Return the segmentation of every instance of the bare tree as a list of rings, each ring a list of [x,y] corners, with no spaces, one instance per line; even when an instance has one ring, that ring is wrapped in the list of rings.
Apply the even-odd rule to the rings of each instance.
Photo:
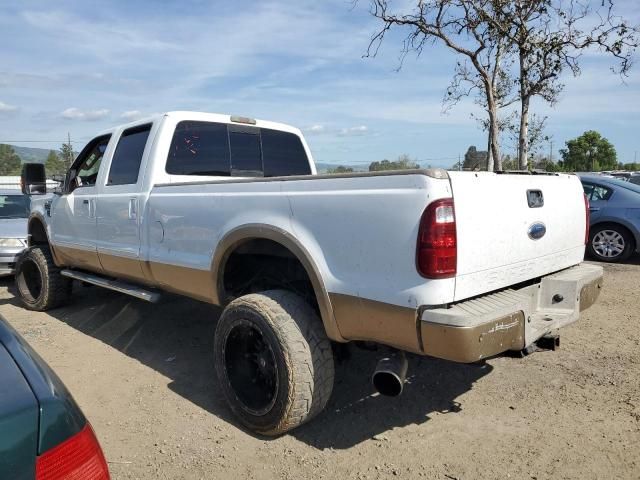
[[[488,46],[484,57],[492,60],[492,62],[485,62],[487,69],[491,70],[491,87],[494,92],[495,105],[497,114],[494,122],[490,121],[489,111],[483,79],[476,69],[469,66],[467,60],[456,64],[454,75],[450,84],[445,93],[443,101],[443,110],[447,111],[464,98],[475,94],[475,102],[487,113],[486,117],[478,117],[472,113],[471,117],[478,121],[483,131],[488,133],[487,151],[489,159],[493,159],[494,170],[503,170],[501,155],[494,155],[492,149],[493,130],[497,128],[498,137],[508,126],[509,119],[502,118],[500,111],[517,101],[517,96],[513,96],[513,82],[508,73],[509,67],[513,62],[509,52],[509,48],[501,37],[497,37]]]
[[[439,42],[466,60],[458,64],[452,85],[447,91],[450,95],[448,102],[455,103],[463,96],[478,88],[483,92],[483,98],[488,117],[489,151],[488,170],[501,169],[501,161],[499,139],[499,103],[500,65],[505,45],[495,33],[492,23],[485,21],[486,17],[492,15],[492,0],[419,0],[410,13],[396,13],[391,11],[388,0],[371,0],[371,14],[383,22],[382,28],[372,37],[367,54],[375,56],[387,32],[393,27],[404,27],[410,30],[403,43],[403,57],[410,52],[421,54],[426,46]]]
[[[603,0],[600,6],[593,7],[594,2],[579,0],[492,0],[493,8],[487,13],[484,0],[469,0],[483,16],[482,21],[489,23],[493,32],[511,46],[517,59],[517,72],[514,76],[518,83],[520,106],[518,153],[519,169],[526,169],[528,161],[529,113],[532,98],[538,96],[551,105],[555,104],[564,86],[559,79],[567,68],[575,76],[580,75],[580,58],[586,50],[595,50],[611,55],[616,61],[615,72],[626,76],[632,64],[632,56],[638,46],[639,30],[637,26],[631,26],[622,18],[614,14],[614,0]]]

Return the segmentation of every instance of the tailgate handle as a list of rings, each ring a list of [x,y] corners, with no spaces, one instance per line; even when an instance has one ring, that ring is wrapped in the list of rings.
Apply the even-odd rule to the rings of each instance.
[[[544,201],[543,194],[541,190],[527,190],[527,200],[529,208],[539,208],[544,206]]]

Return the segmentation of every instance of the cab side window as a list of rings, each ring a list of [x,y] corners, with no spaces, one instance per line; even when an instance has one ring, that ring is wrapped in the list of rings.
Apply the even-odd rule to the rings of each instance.
[[[126,130],[122,133],[111,162],[107,185],[117,185],[136,184],[138,179],[142,158],[151,128],[151,124],[135,127]]]
[[[79,187],[86,187],[95,185],[99,171],[100,166],[109,141],[112,136],[106,135],[93,140],[85,147],[76,160],[70,172],[70,191]]]

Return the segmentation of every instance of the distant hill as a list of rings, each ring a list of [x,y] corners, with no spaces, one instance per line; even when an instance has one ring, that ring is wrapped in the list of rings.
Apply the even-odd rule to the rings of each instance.
[[[51,149],[34,148],[30,147],[26,147],[11,145],[11,146],[19,157],[20,157],[23,163],[45,163],[48,155]]]

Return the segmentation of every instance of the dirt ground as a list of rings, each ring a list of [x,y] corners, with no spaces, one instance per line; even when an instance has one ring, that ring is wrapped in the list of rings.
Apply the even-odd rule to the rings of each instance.
[[[460,365],[418,356],[410,358],[410,381],[401,397],[390,399],[374,394],[369,378],[379,353],[349,347],[350,356],[339,363],[333,396],[324,414],[294,432],[276,439],[260,438],[240,428],[223,400],[211,363],[211,341],[220,309],[172,296],[155,305],[96,288],[75,287],[74,305],[45,314],[24,311],[13,296],[12,280],[0,280],[0,313],[25,337],[59,374],[91,421],[102,444],[114,479],[322,479],[426,478],[431,479],[579,479],[640,478],[640,257],[625,265],[606,265],[605,287],[597,304],[583,314],[581,321],[562,331],[560,351],[536,353],[525,358],[497,357],[480,364]]]

